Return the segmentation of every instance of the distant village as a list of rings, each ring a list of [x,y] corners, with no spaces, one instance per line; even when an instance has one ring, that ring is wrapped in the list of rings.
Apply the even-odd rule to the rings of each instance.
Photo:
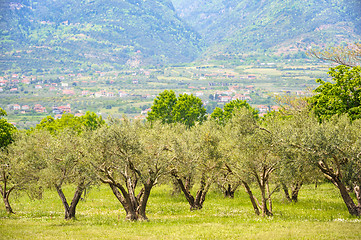
[[[204,105],[221,106],[233,100],[245,100],[258,110],[261,116],[270,111],[278,111],[280,107],[273,104],[257,104],[253,98],[257,95],[269,95],[272,93],[264,93],[253,84],[249,85],[233,83],[238,79],[253,82],[257,81],[257,76],[253,74],[242,75],[220,71],[207,73],[207,69],[196,68],[189,82],[179,81],[176,75],[174,83],[170,79],[174,76],[165,71],[157,74],[163,76],[158,78],[153,76],[154,72],[148,71],[142,69],[138,71],[129,71],[121,73],[108,73],[97,71],[91,76],[80,73],[76,74],[70,73],[47,78],[43,76],[28,76],[17,74],[13,74],[0,76],[0,98],[6,97],[12,100],[5,105],[1,105],[9,114],[24,115],[38,114],[43,116],[50,115],[56,118],[61,118],[62,114],[70,113],[76,116],[82,116],[87,110],[86,108],[82,109],[76,104],[74,104],[74,100],[96,102],[98,98],[115,103],[113,105],[124,102],[128,103],[145,102],[144,107],[138,110],[138,114],[134,112],[130,117],[138,119],[145,119],[153,101],[156,96],[165,89],[174,89],[170,85],[164,84],[163,89],[155,86],[153,90],[150,84],[161,84],[160,81],[168,81],[175,87],[174,91],[178,94],[191,94],[202,99]],[[294,91],[292,93],[300,96],[305,95],[304,91]],[[49,102],[49,99],[61,99],[56,100]],[[103,112],[97,112],[97,114],[103,114]]]

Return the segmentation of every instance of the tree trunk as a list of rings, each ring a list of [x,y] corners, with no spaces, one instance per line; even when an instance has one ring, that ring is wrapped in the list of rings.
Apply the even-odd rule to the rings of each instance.
[[[273,215],[269,210],[267,207],[267,201],[265,189],[265,186],[261,186],[263,187],[260,187],[262,200],[261,211],[262,209],[262,216],[271,216]]]
[[[114,194],[123,207],[126,212],[126,216],[125,220],[136,221],[148,220],[146,213],[146,208],[147,204],[150,194],[152,188],[154,184],[154,181],[148,180],[141,191],[138,196],[135,196],[135,192],[132,185],[129,184],[127,185],[128,191],[120,184],[108,183]]]
[[[244,185],[245,189],[249,196],[253,207],[256,215],[260,215],[259,209],[255,200],[255,198],[248,184],[244,181],[242,181],[243,185]]]
[[[202,178],[200,187],[194,199],[189,190],[183,182],[183,180],[179,177],[175,171],[171,173],[178,183],[181,190],[185,196],[190,206],[190,210],[197,210],[202,209],[205,198],[208,191],[211,185],[212,181],[207,182],[204,176]]]
[[[81,196],[85,188],[83,184],[79,184],[75,192],[71,203],[69,209],[69,219],[75,218],[76,211],[76,207],[79,202],[81,198]]]
[[[195,201],[193,196],[190,193],[185,187],[183,183],[182,179],[181,179],[178,177],[176,177],[176,179],[178,183],[181,190],[186,198],[186,199],[190,205],[191,206],[191,210],[193,210],[194,202]]]
[[[202,209],[203,205],[203,204],[205,200],[206,195],[212,183],[213,182],[209,179],[208,178],[208,182],[204,176],[203,176],[201,180],[201,184],[200,188],[197,193],[193,208],[191,206],[191,210],[194,210]]]
[[[290,196],[288,187],[283,183],[281,184],[282,186],[282,188],[285,194],[286,199],[290,202],[298,202],[298,195],[301,188],[303,184],[302,181],[301,182],[297,182],[292,184],[291,189],[291,196]]]
[[[135,221],[138,219],[137,216],[136,212],[132,207],[132,205],[129,197],[128,194],[122,186],[120,184],[119,186],[111,183],[109,183],[110,188],[112,189],[113,193],[118,200],[122,205],[125,211],[126,211],[126,215],[125,220]],[[119,188],[121,191],[121,192],[118,190]]]
[[[5,206],[6,210],[9,214],[13,214],[14,213],[9,202],[9,198],[10,192],[4,192],[3,195],[3,199]]]
[[[182,189],[181,189],[177,179],[176,178],[172,178],[173,188],[172,195],[177,195],[183,192]],[[186,176],[188,177],[183,177],[182,179],[184,182],[184,186],[187,191],[188,191],[189,193],[192,188],[193,184],[193,180],[191,176]]]
[[[224,197],[226,198],[230,198],[232,199],[234,198],[234,194],[237,188],[238,188],[238,184],[237,186],[232,188],[232,185],[230,184],[226,184],[228,185],[226,189],[225,187],[224,193]]]
[[[355,186],[354,189],[354,193],[355,191],[356,198],[358,202],[358,207],[361,208],[361,187],[359,186]]]
[[[69,219],[69,206],[65,196],[61,188],[62,187],[57,185],[55,186],[58,194],[63,204],[65,211],[65,219]]]
[[[65,196],[60,186],[57,185],[55,186],[58,194],[63,204],[65,211],[65,219],[67,220],[74,219],[75,217],[76,211],[76,207],[78,203],[85,188],[83,184],[84,183],[82,183],[78,185],[73,198],[70,207]]]
[[[154,185],[154,181],[153,181],[149,179],[145,185],[144,183],[144,191],[141,197],[139,207],[137,208],[138,220],[148,220],[147,216],[146,215],[146,208],[148,200],[149,199],[151,190]]]
[[[272,207],[273,209],[272,203],[271,192],[270,194],[269,185],[267,181],[266,186],[266,187],[268,198],[269,208],[269,212],[271,213],[273,212]]]
[[[292,201],[296,203],[297,201],[298,203],[298,197],[299,191],[301,188],[303,184],[302,180],[301,182],[296,182],[293,187],[292,190]]]
[[[285,194],[285,196],[288,202],[292,202],[292,200],[289,194],[289,191],[287,186],[285,185],[287,184],[282,183],[281,186],[282,184],[282,188]]]
[[[357,206],[356,205],[351,197],[348,192],[344,184],[338,179],[333,179],[340,192],[341,195],[347,207],[350,214],[356,216],[361,216],[361,207]]]
[[[9,202],[9,197],[11,193],[15,188],[16,187],[12,187],[9,189],[7,189],[7,177],[5,171],[3,171],[2,174],[2,180],[4,184],[4,186],[0,185],[0,192],[2,196],[5,206],[6,211],[10,214],[12,214],[14,213]]]
[[[361,216],[361,207],[356,205],[355,203],[349,194],[346,187],[342,182],[339,173],[340,172],[339,168],[335,174],[332,169],[328,168],[321,160],[318,164],[318,166],[323,173],[326,177],[328,179],[339,189],[342,198],[350,214],[356,216]]]

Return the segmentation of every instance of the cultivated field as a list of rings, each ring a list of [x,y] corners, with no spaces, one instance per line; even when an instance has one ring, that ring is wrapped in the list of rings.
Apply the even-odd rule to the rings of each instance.
[[[274,217],[261,217],[255,215],[247,195],[242,188],[237,192],[234,199],[225,199],[220,192],[214,189],[208,194],[203,209],[191,212],[186,201],[182,195],[176,196],[171,196],[172,188],[164,185],[153,188],[147,210],[149,222],[130,222],[124,221],[125,214],[120,204],[105,185],[92,189],[84,200],[79,203],[77,210],[77,220],[63,221],[63,209],[60,201],[55,191],[50,190],[45,192],[42,200],[31,201],[27,196],[20,196],[12,201],[13,209],[18,213],[10,216],[6,214],[3,205],[0,209],[0,239],[328,239],[361,239],[361,219],[350,216],[335,187],[330,184],[322,184],[315,189],[315,185],[309,185],[301,189],[298,203],[288,203],[284,200],[282,192],[275,193],[273,206],[274,212]]]

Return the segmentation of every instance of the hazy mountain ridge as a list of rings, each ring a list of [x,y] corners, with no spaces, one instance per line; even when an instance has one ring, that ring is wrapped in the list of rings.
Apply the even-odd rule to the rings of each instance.
[[[200,50],[199,42],[199,35],[183,22],[178,17],[171,2],[167,0],[150,1],[134,0],[92,0],[81,1],[69,0],[45,0],[41,1],[29,0],[19,0],[15,2],[6,1],[1,3],[1,9],[4,14],[0,20],[1,32],[1,48],[5,51],[18,51],[16,55],[3,52],[1,57],[6,59],[3,65],[9,65],[12,61],[17,63],[22,62],[18,65],[28,65],[33,61],[40,63],[46,60],[45,65],[63,65],[65,62],[78,65],[84,64],[123,65],[130,61],[156,64],[158,63],[191,61],[197,56]],[[26,51],[25,55],[19,51]]]
[[[2,69],[26,68],[28,69],[73,67],[77,69],[110,69],[114,67],[120,68],[125,65],[136,66],[140,65],[189,62],[199,58],[211,59],[220,56],[224,59],[235,57],[243,58],[249,53],[285,55],[292,54],[298,57],[311,46],[323,46],[340,44],[361,40],[361,0],[312,0],[308,1],[294,0],[110,0],[5,0],[0,2],[0,60]]]
[[[185,0],[173,0],[174,4],[179,15],[199,32],[210,47],[206,53],[213,55],[226,53],[233,54],[270,50],[277,52],[290,48],[302,50],[312,45],[329,45],[360,40],[361,28],[361,1],[312,0],[308,1],[292,0],[208,0],[197,0],[193,1]]]

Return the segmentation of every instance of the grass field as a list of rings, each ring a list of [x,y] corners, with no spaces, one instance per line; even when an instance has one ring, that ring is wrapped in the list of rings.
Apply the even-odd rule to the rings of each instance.
[[[77,220],[63,221],[63,209],[60,201],[53,190],[45,192],[43,199],[30,201],[25,195],[11,201],[13,208],[17,213],[10,216],[6,214],[2,204],[0,211],[0,239],[361,239],[361,218],[350,217],[337,191],[332,185],[324,184],[316,189],[310,185],[301,189],[299,203],[295,204],[286,203],[281,192],[274,194],[274,217],[257,217],[253,212],[252,207],[243,189],[237,192],[234,199],[226,199],[216,190],[210,191],[202,210],[191,212],[183,196],[170,196],[171,188],[167,186],[160,186],[153,189],[147,210],[149,222],[130,222],[124,221],[125,214],[120,204],[106,186],[92,189],[85,200],[80,202],[77,209]],[[67,188],[68,197],[72,194]]]

